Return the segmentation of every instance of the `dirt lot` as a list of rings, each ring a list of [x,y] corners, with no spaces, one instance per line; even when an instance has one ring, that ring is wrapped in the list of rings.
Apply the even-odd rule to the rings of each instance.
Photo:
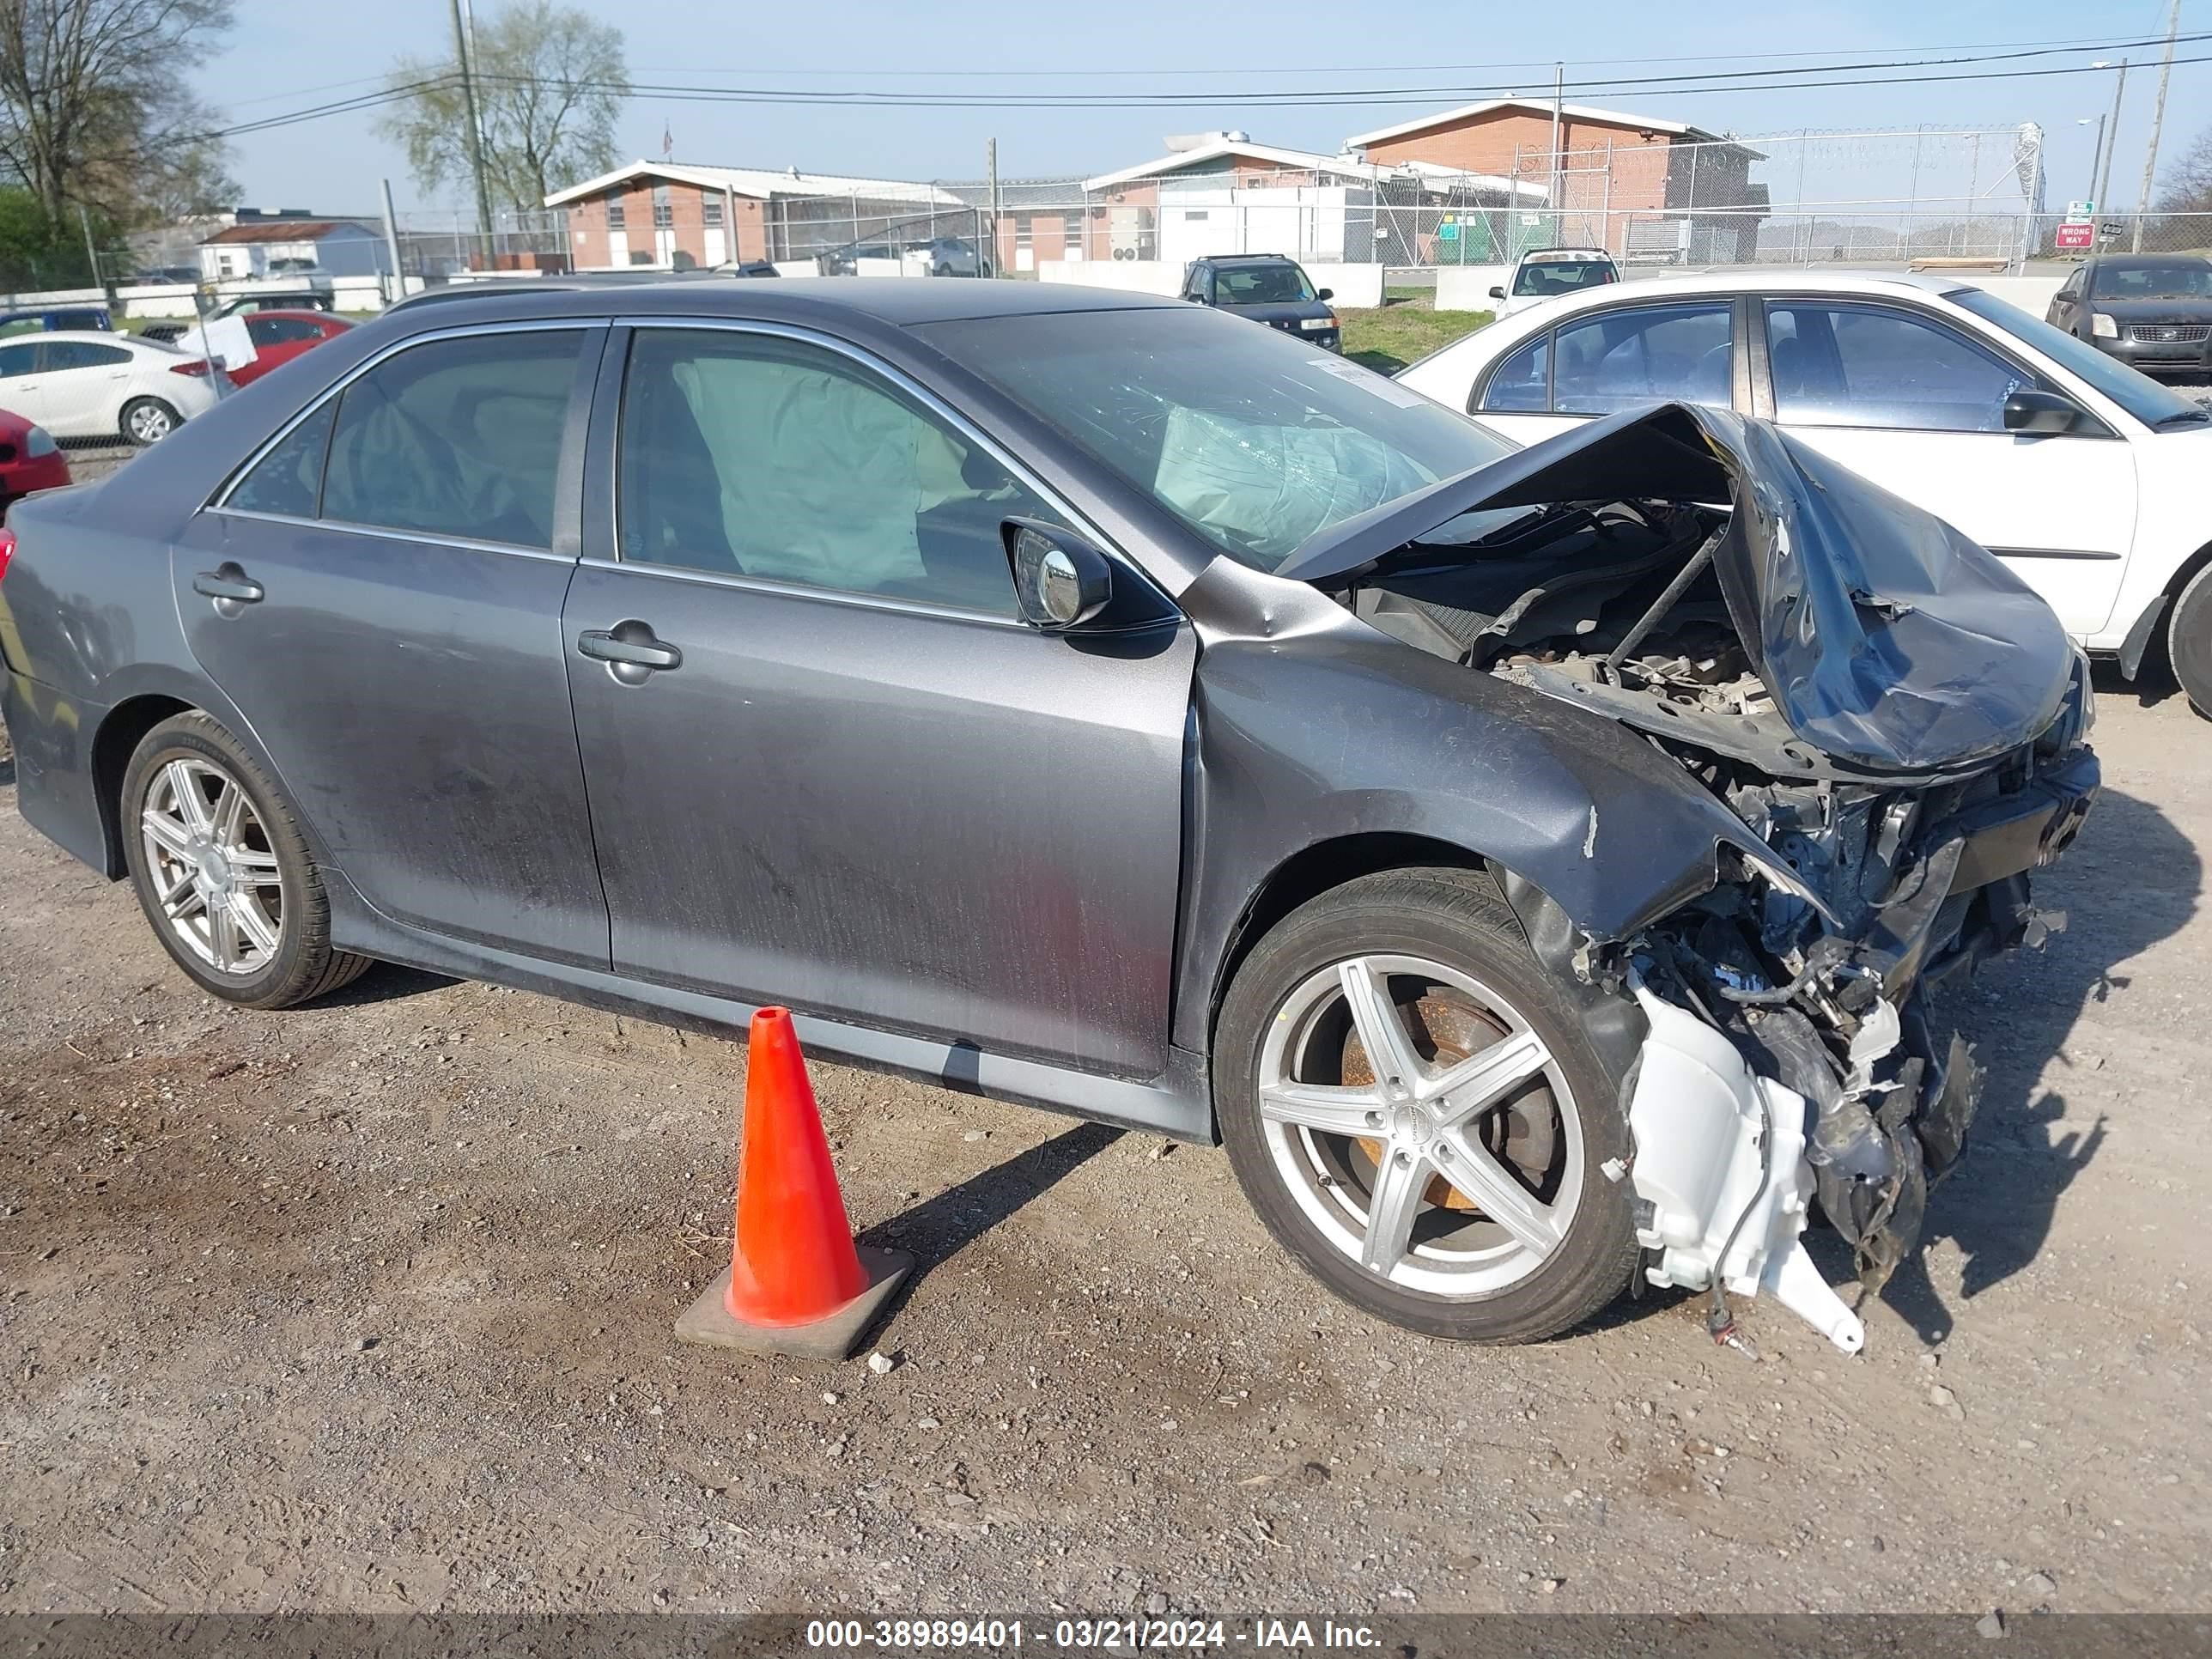
[[[2110,687],[2099,732],[2110,789],[2077,853],[2046,886],[2073,928],[1954,1000],[1992,1073],[1973,1156],[1934,1205],[1931,1248],[1869,1315],[1869,1352],[1849,1361],[1771,1308],[1751,1316],[1762,1362],[1712,1347],[1692,1305],[1649,1302],[1571,1340],[1517,1352],[1460,1351],[1374,1326],[1323,1297],[1270,1247],[1218,1156],[824,1066],[817,1077],[856,1223],[926,1263],[881,1342],[900,1362],[888,1376],[678,1348],[670,1322],[723,1261],[741,1049],[531,997],[379,969],[331,1006],[278,1016],[227,1013],[170,969],[132,903],[29,831],[0,762],[0,1609],[1024,1611],[1944,1609],[2134,1610],[2212,1607],[2212,1400],[2203,1309],[2212,1261],[2202,1215],[2212,1175],[2212,924],[2197,905],[2212,826],[2212,725]]]

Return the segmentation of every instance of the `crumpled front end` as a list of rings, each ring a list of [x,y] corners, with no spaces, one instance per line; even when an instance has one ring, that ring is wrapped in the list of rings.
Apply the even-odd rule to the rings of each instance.
[[[1748,1138],[1769,1137],[1772,1184],[1787,1188],[1800,1158],[1820,1214],[1852,1243],[1862,1283],[1877,1291],[1917,1244],[1929,1189],[1959,1163],[1980,1094],[1981,1072],[1963,1038],[1933,1008],[1931,989],[1999,952],[2039,944],[2064,921],[2032,903],[2030,874],[2057,858],[2077,835],[2100,783],[2097,759],[2081,743],[2091,714],[2084,664],[2061,714],[2036,742],[1961,780],[1897,787],[1830,780],[1785,784],[1747,772],[1713,780],[1725,800],[1778,855],[1774,865],[1742,860],[1733,878],[1620,944],[1607,960],[1648,1011],[1664,1006],[1672,1017],[1653,1019],[1645,1061],[1679,1051],[1683,1018],[1727,1041],[1741,1069],[1723,1092],[1741,1092],[1747,1077],[1777,1091],[1765,1097],[1773,1122],[1747,1124]],[[1655,1282],[1709,1286],[1717,1268],[1730,1285],[1758,1276],[1759,1262],[1667,1251],[1668,1189],[1647,1188],[1643,1167],[1672,1134],[1669,1115],[1639,1091],[1632,1107],[1638,1196],[1656,1208],[1644,1243],[1662,1255],[1649,1269]],[[1794,1155],[1783,1143],[1802,1134]]]
[[[1617,933],[1587,934],[1572,967],[1595,990],[1635,1000],[1649,1026],[1629,1096],[1639,1231],[1653,1281],[1715,1291],[1776,1294],[1852,1352],[1864,1336],[1796,1246],[1797,1232],[1815,1212],[1851,1241],[1863,1284],[1877,1290],[1917,1244],[1929,1189],[1959,1162],[1980,1093],[1980,1067],[1931,1006],[1930,988],[2063,925],[2033,905],[2029,876],[2071,843],[2099,787],[2087,665],[2046,606],[1997,561],[1948,526],[1796,444],[1777,428],[1724,412],[1673,405],[1593,422],[1348,529],[1296,569],[1383,634],[1638,732],[1729,812],[1712,886]],[[1639,832],[1592,811],[1580,854],[1601,860]]]

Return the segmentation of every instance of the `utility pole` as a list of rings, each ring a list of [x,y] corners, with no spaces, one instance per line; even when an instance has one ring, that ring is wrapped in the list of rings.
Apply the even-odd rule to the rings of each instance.
[[[2093,179],[2093,197],[2100,216],[2111,210],[2108,194],[2112,158],[2119,138],[2122,106],[2130,62],[2124,58],[2118,64],[2116,87],[2108,129],[2100,127],[2100,132],[2109,132],[2110,143],[2105,149],[2100,164]]]
[[[2144,222],[2149,210],[2164,111],[2178,33],[2180,0],[2171,0],[2168,30],[2154,106],[2154,112],[2136,219],[2131,240],[2131,252],[2141,252]]]
[[[495,262],[489,196],[483,152],[483,135],[467,34],[464,27],[460,0],[451,0],[451,16],[464,98],[469,148],[475,188],[479,238],[486,270],[490,270]]]
[[[87,208],[80,202],[79,215],[94,287],[104,287],[100,276],[98,256]]]
[[[405,277],[396,221],[396,213],[389,178],[380,180],[386,240],[393,272],[392,302],[405,297]]]
[[[1563,162],[1561,150],[1564,62],[1555,62],[1555,86],[1550,133],[1551,169],[1548,205],[1552,217],[1552,240],[1556,245],[1562,233],[1563,214],[1560,196]]]
[[[987,141],[987,165],[988,235],[987,240],[993,276],[1001,275],[999,241],[999,191],[996,139],[993,137]]]
[[[2096,134],[2094,145],[2088,194],[2093,204],[2093,214],[2100,214],[2104,208],[2098,181],[2100,176],[2106,133],[2107,116],[2102,111],[2096,118]],[[2086,124],[2086,117],[2076,124]]]

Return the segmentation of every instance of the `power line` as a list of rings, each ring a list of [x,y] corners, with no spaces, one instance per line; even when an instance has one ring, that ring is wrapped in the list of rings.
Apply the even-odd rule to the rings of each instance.
[[[682,101],[848,107],[1113,109],[1206,107],[1231,104],[1271,109],[1433,103],[1446,98],[1527,96],[1518,86],[1498,84],[1307,90],[1291,93],[1077,94],[1011,96],[863,91],[810,91],[770,88],[719,88],[678,83],[559,82],[543,77],[488,75],[482,78],[522,85],[574,85]],[[1566,89],[1580,96],[1621,94],[1652,97],[1870,86],[1904,86],[2105,73],[2106,69],[2085,64],[2031,69],[1972,70],[1929,75],[1885,75],[1770,81],[1753,85],[1730,85],[1713,76],[1639,77],[1570,84]],[[1829,66],[1808,72],[1829,76],[1836,69],[1922,67],[1918,63]],[[2212,33],[2179,37],[2193,42],[2212,40]],[[2175,63],[2202,63],[2212,58],[2174,58]],[[1668,84],[1695,80],[1695,85]]]

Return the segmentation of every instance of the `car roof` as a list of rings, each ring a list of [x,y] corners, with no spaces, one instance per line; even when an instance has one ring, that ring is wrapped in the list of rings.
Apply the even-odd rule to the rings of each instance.
[[[1814,270],[1799,267],[1751,266],[1656,277],[1635,277],[1622,283],[1547,299],[1543,306],[1514,316],[1560,315],[1589,302],[1615,305],[1643,297],[1664,297],[1703,294],[1809,291],[1839,294],[1948,294],[1972,285],[1962,274]]]
[[[303,307],[264,307],[255,313],[257,317],[283,319],[287,318],[315,322],[319,325],[337,324],[348,327],[355,325],[349,320],[328,311]]]
[[[1552,247],[1528,250],[1521,256],[1524,262],[1545,259],[1561,260],[1570,259],[1603,260],[1610,261],[1613,256],[1604,249],[1577,247]]]
[[[34,339],[40,342],[83,342],[109,344],[120,343],[139,344],[159,343],[143,341],[122,331],[84,330],[59,330],[40,331],[32,335],[11,337],[11,343],[19,343],[26,339]]]
[[[438,303],[426,304],[419,295],[390,313],[422,328],[443,328],[467,322],[623,315],[699,315],[794,321],[858,318],[894,326],[1006,316],[1151,309],[1184,309],[1178,301],[1135,293],[1059,283],[955,278],[794,277],[771,283],[720,277],[637,284],[587,285],[572,279],[492,285],[465,299],[449,293]]]
[[[1198,263],[1205,263],[1218,266],[1229,266],[1258,264],[1297,264],[1292,256],[1276,253],[1249,253],[1204,256]]]

